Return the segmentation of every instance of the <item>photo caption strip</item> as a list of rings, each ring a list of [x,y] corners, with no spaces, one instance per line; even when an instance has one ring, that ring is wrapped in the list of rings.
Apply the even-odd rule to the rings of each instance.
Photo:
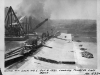
[[[65,74],[77,74],[90,75],[100,75],[100,72],[99,72],[94,69],[45,69],[35,70],[37,69],[29,70],[12,70],[8,69],[10,70],[5,70],[5,72],[19,72],[26,73],[24,72],[28,73],[41,74],[60,74],[58,73]]]

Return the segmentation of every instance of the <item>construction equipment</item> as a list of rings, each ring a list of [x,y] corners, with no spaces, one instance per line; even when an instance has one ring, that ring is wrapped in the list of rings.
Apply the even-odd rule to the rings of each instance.
[[[47,21],[49,20],[47,19],[44,20],[44,21],[40,23],[33,29],[34,31],[41,26]]]
[[[47,37],[45,35],[45,38],[43,33],[43,37],[39,37],[37,33],[32,39],[28,39],[24,45],[23,47],[20,47],[10,51],[11,52],[5,53],[5,66],[7,63],[8,62],[17,58],[19,58],[27,55],[37,50],[37,48],[41,47],[42,45],[43,47],[43,43]],[[23,36],[29,33],[27,31],[27,23],[26,24],[26,28],[23,27],[21,23],[22,23],[22,21],[25,17],[26,16],[19,18],[21,19],[18,19],[14,11],[11,6],[10,6],[8,10],[7,14],[5,18],[5,34],[6,36],[4,37],[11,37],[11,39],[15,37],[18,37]],[[48,22],[48,19],[45,19],[45,20],[37,25],[36,26],[33,30],[32,28],[33,32],[38,28],[43,25],[47,20]],[[44,45],[44,46],[49,48],[49,47]],[[27,18],[26,21],[27,22]],[[30,44],[29,42],[30,40]]]
[[[21,27],[21,22],[20,24],[19,20],[16,15],[14,11],[11,6],[10,6],[6,15],[5,20],[5,36],[8,37],[17,37],[24,36],[25,33],[22,26]]]

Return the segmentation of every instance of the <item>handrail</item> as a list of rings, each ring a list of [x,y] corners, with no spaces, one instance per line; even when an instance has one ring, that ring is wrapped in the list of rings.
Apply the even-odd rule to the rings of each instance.
[[[5,54],[5,59],[19,54],[24,48],[24,46],[19,48],[18,48]]]
[[[4,54],[6,54],[11,52],[15,52],[14,51],[19,49],[23,47],[24,46],[20,47],[17,47],[13,49],[12,49],[9,51]]]

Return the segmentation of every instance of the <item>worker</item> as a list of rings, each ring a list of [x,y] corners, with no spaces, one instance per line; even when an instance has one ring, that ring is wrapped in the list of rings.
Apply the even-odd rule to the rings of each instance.
[[[47,30],[47,41],[49,38],[49,32]]]
[[[32,41],[32,47],[35,48],[37,47],[37,41],[39,40],[35,39]]]

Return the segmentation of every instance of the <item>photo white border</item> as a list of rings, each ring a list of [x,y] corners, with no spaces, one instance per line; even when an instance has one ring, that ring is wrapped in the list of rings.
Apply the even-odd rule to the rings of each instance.
[[[0,67],[3,73],[3,75],[7,74],[10,75],[10,73],[8,72],[5,73],[4,70],[4,49],[5,51],[4,46],[4,0],[0,0]],[[98,55],[97,53],[98,61],[97,59],[98,63],[97,62],[98,66],[96,67],[99,67],[95,70],[98,72],[100,72],[100,0],[97,0],[97,48],[98,52],[97,50]],[[57,75],[55,74],[59,75],[58,74],[61,75],[61,73],[56,73],[53,75]],[[67,72],[66,71],[66,73],[67,73]],[[65,73],[64,72],[64,74],[65,74]],[[62,73],[62,75],[63,75],[63,74]],[[73,75],[74,75],[74,74],[73,73]]]

